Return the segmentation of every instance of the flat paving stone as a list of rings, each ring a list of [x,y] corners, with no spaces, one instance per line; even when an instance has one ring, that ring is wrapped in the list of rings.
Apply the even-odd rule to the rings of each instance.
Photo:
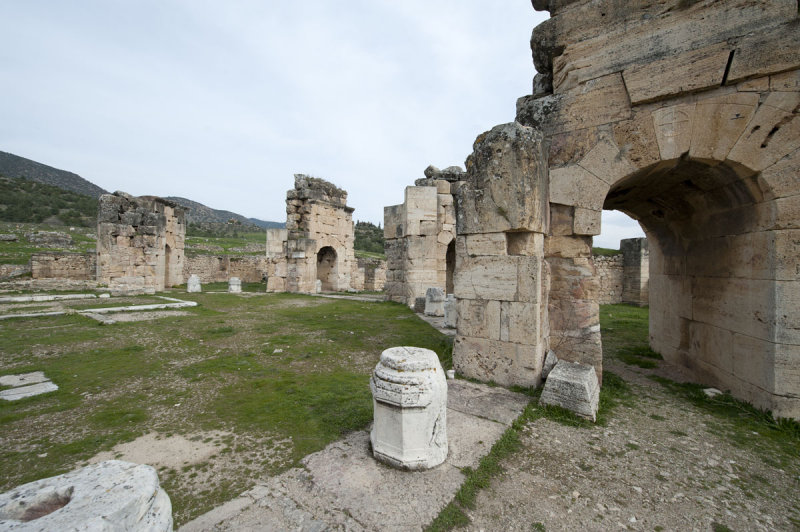
[[[58,386],[50,381],[49,381],[39,383],[0,391],[0,399],[9,401],[13,401],[46,393],[58,390]]]
[[[18,387],[48,381],[49,379],[45,376],[43,371],[38,371],[21,374],[0,376],[0,386]]]

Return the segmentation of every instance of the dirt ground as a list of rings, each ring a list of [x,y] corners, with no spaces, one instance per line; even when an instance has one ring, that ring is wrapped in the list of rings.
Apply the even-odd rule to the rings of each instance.
[[[715,530],[800,530],[800,457],[781,463],[768,446],[758,446],[758,434],[752,434],[753,446],[733,446],[728,424],[676,396],[645,375],[650,372],[608,360],[606,369],[613,371],[631,385],[635,398],[632,406],[619,406],[606,427],[574,428],[546,419],[539,419],[527,425],[522,438],[524,449],[505,463],[507,471],[478,496],[476,508],[468,513],[472,520],[469,530]]]

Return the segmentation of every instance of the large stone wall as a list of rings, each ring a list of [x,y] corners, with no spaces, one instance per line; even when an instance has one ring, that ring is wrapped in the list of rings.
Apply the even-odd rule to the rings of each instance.
[[[153,196],[134,197],[122,192],[102,195],[99,201],[97,251],[97,282],[106,283],[113,292],[140,292],[151,293],[183,282],[185,227],[185,211],[173,202]]]
[[[297,173],[294,188],[287,192],[287,217],[285,238],[282,230],[267,230],[267,291],[316,293],[318,280],[322,291],[342,291],[353,290],[353,275],[358,269],[354,253],[354,228],[352,218],[353,209],[346,205],[347,193],[326,181]]]
[[[96,253],[47,252],[45,253],[34,253],[30,260],[32,279],[51,279],[55,278],[75,280],[96,280]]]
[[[533,0],[534,8],[551,10],[551,18],[534,29],[531,42],[536,70],[532,94],[517,101],[517,121],[542,132],[550,147],[545,159],[549,167],[550,225],[544,247],[552,277],[549,306],[551,345],[555,336],[573,338],[558,351],[559,358],[592,364],[600,372],[602,363],[598,313],[598,280],[590,252],[591,237],[600,233],[600,213],[603,208],[621,210],[639,221],[649,238],[650,345],[667,359],[690,369],[698,379],[784,416],[800,418],[800,287],[800,118],[800,37],[797,0],[688,2],[681,0],[622,2],[614,0]],[[629,287],[642,295],[643,285]]]
[[[455,266],[455,236],[456,208],[452,189],[465,175],[460,167],[449,167],[442,171],[430,165],[425,171],[425,178],[416,180],[415,186],[406,187],[404,203],[384,208],[384,232],[387,266],[385,291],[388,300],[413,306],[416,298],[424,297],[428,288],[436,287],[453,294],[453,274]]]
[[[598,303],[601,305],[622,303],[622,297],[624,278],[623,256],[621,253],[616,255],[606,256],[593,255],[593,260],[599,283],[598,296]]]
[[[625,303],[643,306],[649,305],[649,252],[646,238],[623,239],[620,243],[620,253],[610,256],[593,255],[593,260],[599,284],[598,293],[598,304],[608,304]]]
[[[183,275],[186,280],[192,275],[197,275],[202,283],[215,282],[226,282],[232,277],[237,277],[243,282],[261,282],[267,274],[269,267],[268,259],[264,256],[206,255],[186,256]]]

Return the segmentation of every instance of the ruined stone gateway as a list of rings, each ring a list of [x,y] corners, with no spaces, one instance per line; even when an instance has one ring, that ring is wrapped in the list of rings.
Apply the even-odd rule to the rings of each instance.
[[[287,216],[286,229],[267,229],[267,257],[269,261],[267,275],[267,291],[312,293],[320,291],[342,291],[355,289],[353,280],[359,270],[354,254],[354,228],[352,218],[353,208],[346,206],[347,192],[324,180],[296,173],[294,189],[288,190],[286,202]],[[361,282],[362,288],[364,283],[362,273]]]
[[[618,209],[638,220],[649,238],[650,343],[667,360],[690,369],[699,381],[722,388],[779,416],[800,418],[800,88],[800,16],[796,0],[641,1],[593,0],[533,0],[534,8],[550,10],[551,18],[534,29],[531,42],[536,70],[532,94],[518,100],[516,122],[495,128],[477,138],[464,178],[453,184],[457,220],[455,290],[459,313],[453,361],[460,374],[504,384],[539,385],[543,358],[550,348],[562,359],[592,365],[602,379],[598,279],[591,253],[592,236],[599,234],[602,209]]]
[[[185,211],[174,202],[153,196],[136,197],[120,192],[100,196],[99,204],[97,234],[97,281],[108,285],[111,290],[117,293],[153,293],[183,282],[185,231]]]

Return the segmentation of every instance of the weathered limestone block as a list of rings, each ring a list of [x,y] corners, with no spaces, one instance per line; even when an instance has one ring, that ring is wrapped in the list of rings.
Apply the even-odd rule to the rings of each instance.
[[[538,99],[528,96],[520,98],[517,103],[517,121],[524,125],[538,128],[547,136],[582,129],[629,119],[631,115],[630,104],[621,74],[615,73],[589,81],[564,93],[551,95]]]
[[[370,436],[373,454],[377,460],[402,469],[419,470],[428,469],[440,464],[446,459],[448,450],[446,423],[447,395],[447,385],[444,372],[435,352],[426,349],[413,347],[393,347],[383,352],[370,380],[374,409],[374,424]]]
[[[458,316],[456,299],[454,294],[447,294],[444,305],[444,327],[449,328],[457,328],[457,320]]]
[[[241,280],[237,277],[230,277],[228,284],[228,291],[231,293],[241,293],[242,289],[241,284]]]
[[[541,345],[531,345],[519,344],[486,338],[464,336],[461,332],[461,318],[459,318],[459,330],[454,343],[454,367],[457,374],[487,382],[491,381],[504,386],[518,385],[537,387],[541,381],[541,372],[544,354]]]
[[[20,531],[63,530],[158,532],[172,531],[173,524],[170,498],[160,487],[156,470],[150,466],[112,460],[91,465],[76,471],[22,485],[0,496],[0,529]]]
[[[187,292],[192,293],[200,292],[202,291],[200,279],[195,273],[189,277],[187,284]]]
[[[596,373],[592,366],[564,361],[558,361],[548,376],[540,398],[540,404],[560,406],[594,422],[596,417],[599,401],[599,385]]]
[[[433,187],[415,187],[408,186],[405,191],[404,216],[405,214],[404,227],[404,235],[421,235],[421,222],[426,221],[435,223],[437,219],[437,190]]]
[[[467,175],[465,183],[458,189],[457,204],[457,234],[488,233],[518,230],[545,232],[548,194],[546,155],[541,133],[534,129],[512,123],[498,126],[478,137],[474,144],[474,149],[467,162]]]
[[[426,292],[425,303],[425,315],[432,316],[444,316],[444,307],[445,295],[443,289],[436,287],[429,287]]]

